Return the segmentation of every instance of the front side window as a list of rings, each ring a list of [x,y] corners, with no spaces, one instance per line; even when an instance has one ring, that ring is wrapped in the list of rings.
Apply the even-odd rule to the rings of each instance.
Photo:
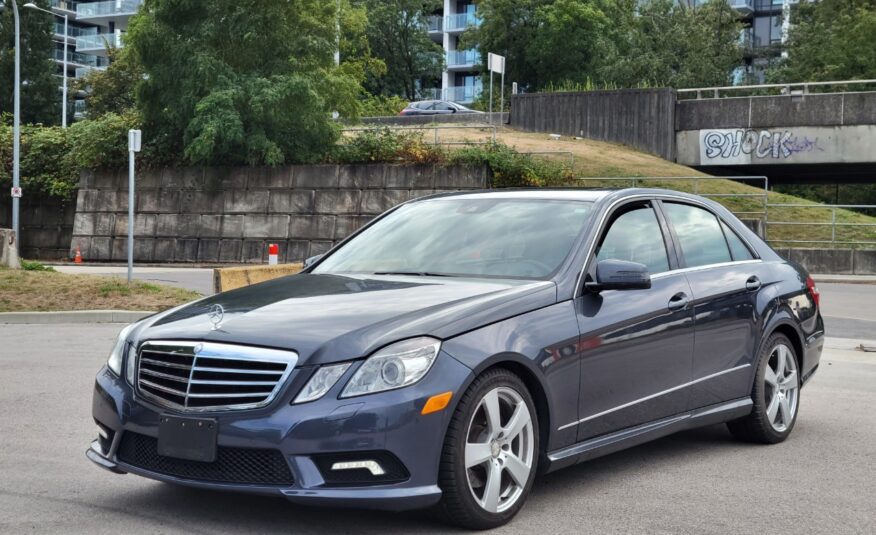
[[[683,255],[686,267],[693,267],[728,262],[732,260],[726,239],[716,216],[704,209],[689,205],[663,202],[664,207],[670,223],[674,229]]]
[[[433,275],[545,279],[550,277],[563,263],[588,221],[592,206],[589,202],[565,200],[455,197],[448,197],[405,204],[373,224],[316,266],[312,273],[349,273]]]
[[[670,270],[668,258],[662,231],[654,210],[649,206],[640,206],[627,211],[615,218],[597,250],[597,261],[611,259],[630,261],[646,265],[652,275]]]

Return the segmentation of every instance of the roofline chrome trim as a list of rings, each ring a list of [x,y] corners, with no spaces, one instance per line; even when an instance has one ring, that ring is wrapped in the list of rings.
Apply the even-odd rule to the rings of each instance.
[[[715,373],[650,395],[618,406],[586,417],[574,422],[569,423],[559,427],[556,431],[561,431],[568,428],[579,425],[585,422],[635,405],[678,390],[689,387],[693,385],[722,375],[747,368],[752,365],[747,363],[742,365]]]
[[[750,260],[745,260],[717,263],[704,265],[685,268],[681,268],[658,273],[650,276],[653,279],[659,278],[680,273],[685,273],[701,271],[716,268],[748,264],[763,263],[763,260],[759,259],[754,259]]]
[[[608,217],[619,204],[637,200],[666,200],[679,201],[696,205],[707,210],[722,222],[723,220],[712,208],[707,200],[664,193],[645,193],[632,195],[615,200],[603,211],[598,224],[596,232],[588,248],[584,264],[576,280],[574,297],[578,296],[580,291],[583,287],[583,280],[595,250],[596,244],[603,230]],[[706,266],[698,266],[690,268],[681,268],[660,273],[656,275],[673,274],[695,269],[717,267],[719,263]],[[758,257],[753,261],[762,261],[757,251],[746,238],[736,233],[739,238],[743,240],[753,255]],[[726,263],[726,264],[747,263],[753,260]],[[671,224],[668,220],[666,224]]]

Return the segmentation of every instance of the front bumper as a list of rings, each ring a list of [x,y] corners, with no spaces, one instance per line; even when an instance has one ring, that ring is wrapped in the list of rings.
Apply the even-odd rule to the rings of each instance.
[[[291,484],[268,484],[234,483],[185,477],[146,468],[120,458],[120,446],[125,435],[157,438],[159,416],[174,413],[137,396],[129,384],[104,367],[96,378],[92,413],[104,436],[90,445],[85,455],[98,466],[117,473],[130,473],[154,479],[193,487],[281,496],[291,501],[319,505],[346,506],[399,510],[427,507],[440,500],[441,492],[437,484],[439,463],[445,432],[461,389],[470,381],[471,370],[443,352],[426,377],[415,385],[397,390],[341,400],[336,398],[347,377],[341,379],[333,390],[317,401],[298,405],[290,405],[300,382],[290,376],[285,390],[267,407],[255,410],[231,411],[193,415],[216,418],[218,425],[217,445],[221,449],[271,450],[279,453],[291,472]],[[341,454],[355,458],[358,451],[368,458],[368,452],[387,452],[405,466],[407,479],[393,483],[358,483],[347,486],[326,482],[325,467],[317,459],[328,454]],[[442,411],[424,416],[420,412],[428,397],[451,390],[455,395],[449,407]]]

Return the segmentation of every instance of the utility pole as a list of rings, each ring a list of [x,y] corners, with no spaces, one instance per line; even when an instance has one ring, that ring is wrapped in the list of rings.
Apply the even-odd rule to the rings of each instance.
[[[129,156],[129,173],[128,226],[128,239],[127,246],[128,264],[127,277],[128,283],[132,283],[133,273],[134,235],[135,201],[135,153],[141,151],[141,131],[132,129],[128,134]]]

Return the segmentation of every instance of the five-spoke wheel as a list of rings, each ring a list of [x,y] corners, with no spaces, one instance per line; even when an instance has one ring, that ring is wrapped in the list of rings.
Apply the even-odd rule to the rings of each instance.
[[[767,401],[766,414],[769,422],[777,432],[784,432],[793,421],[796,414],[799,390],[796,361],[793,355],[793,350],[781,342],[774,347],[765,370],[765,393]]]

